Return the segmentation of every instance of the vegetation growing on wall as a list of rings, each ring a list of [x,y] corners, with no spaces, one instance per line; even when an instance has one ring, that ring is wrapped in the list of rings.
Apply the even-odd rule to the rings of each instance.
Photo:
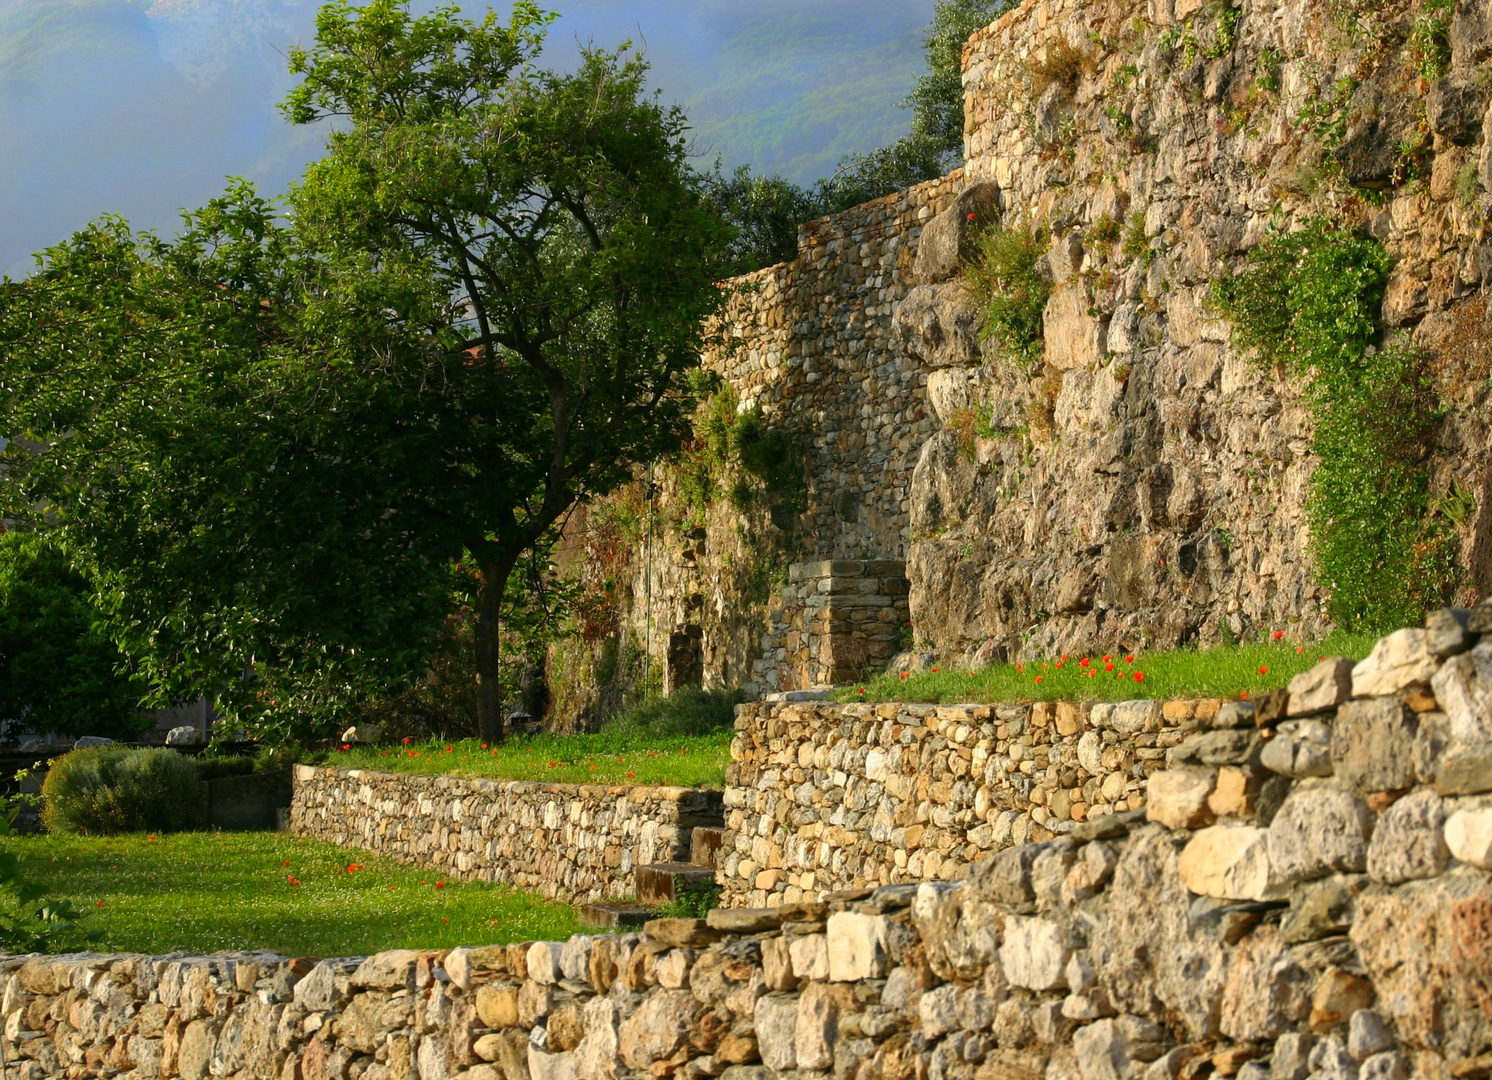
[[[801,511],[805,497],[802,461],[786,431],[770,424],[759,407],[741,412],[736,391],[727,385],[715,393],[704,405],[696,419],[694,446],[683,455],[677,470],[679,489],[688,524],[701,525],[709,506],[723,496],[742,512],[762,500]]]
[[[1426,354],[1405,339],[1380,340],[1378,318],[1392,260],[1378,242],[1334,222],[1318,219],[1294,234],[1273,236],[1255,251],[1249,269],[1214,283],[1214,301],[1235,324],[1235,343],[1256,350],[1258,363],[1306,378],[1315,423],[1314,450],[1320,458],[1307,503],[1318,573],[1331,592],[1330,615],[1342,628],[1383,630],[1412,623],[1445,599],[1460,573],[1455,565],[1456,526],[1468,511],[1466,495],[1432,500],[1429,482],[1430,443],[1440,417],[1426,370]]]
[[[981,312],[981,337],[995,340],[1009,357],[1028,367],[1041,358],[1043,345],[1043,313],[1052,289],[1040,263],[1049,246],[1044,230],[1021,223],[1007,224],[1003,221],[986,228],[976,239],[977,254],[963,266],[964,281]]]

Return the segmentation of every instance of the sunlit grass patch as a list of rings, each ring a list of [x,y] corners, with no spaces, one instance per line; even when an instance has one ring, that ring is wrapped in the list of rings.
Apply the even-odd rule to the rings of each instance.
[[[545,735],[513,738],[495,747],[473,739],[454,742],[431,741],[380,747],[358,747],[331,755],[332,766],[414,774],[448,775],[558,783],[618,785],[665,785],[722,788],[732,734],[727,731],[701,736],[663,736],[622,733],[564,736]]]
[[[950,704],[955,703],[1042,701],[1102,701],[1252,696],[1280,686],[1328,656],[1366,657],[1377,637],[1369,634],[1335,634],[1320,642],[1306,646],[1281,639],[1203,650],[1181,649],[1147,653],[1071,654],[971,671],[944,665],[909,675],[887,674],[839,691],[836,699]]]
[[[43,836],[0,838],[0,848],[22,857],[27,875],[44,885],[51,895],[69,898],[91,913],[83,929],[103,929],[102,949],[157,954],[175,951],[270,950],[293,956],[357,956],[394,948],[432,949],[533,940],[561,940],[580,930],[573,908],[503,886],[453,881],[434,871],[410,867],[364,852],[278,833],[180,833],[151,837],[139,834],[107,837]]]

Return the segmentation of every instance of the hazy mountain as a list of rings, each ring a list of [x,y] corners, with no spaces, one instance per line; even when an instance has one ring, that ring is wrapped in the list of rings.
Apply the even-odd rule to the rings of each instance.
[[[31,254],[103,213],[122,213],[138,226],[174,230],[179,207],[200,205],[219,191],[227,175],[245,175],[276,194],[319,152],[322,132],[286,126],[274,107],[290,85],[283,54],[290,44],[311,42],[316,0],[0,0],[0,272],[25,273]],[[562,0],[545,61],[562,67],[575,55],[577,40],[610,46],[628,38],[644,48],[664,95],[684,105],[695,128],[698,152],[808,181],[827,173],[844,154],[881,145],[907,130],[908,116],[896,107],[921,67],[920,40],[935,0]]]

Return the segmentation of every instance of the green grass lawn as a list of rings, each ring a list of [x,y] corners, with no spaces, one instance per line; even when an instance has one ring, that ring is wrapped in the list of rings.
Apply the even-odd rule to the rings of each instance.
[[[573,908],[501,886],[449,881],[433,871],[413,868],[363,852],[279,833],[183,833],[105,837],[39,836],[0,838],[0,848],[22,856],[27,876],[45,885],[54,897],[69,898],[90,913],[83,928],[106,933],[98,949],[156,954],[174,951],[270,950],[293,956],[357,956],[394,948],[435,948],[531,940],[562,940],[580,930]]]
[[[1234,698],[1284,686],[1292,676],[1315,665],[1324,656],[1365,657],[1377,639],[1374,635],[1335,634],[1321,642],[1305,646],[1283,640],[1204,650],[1174,650],[1161,652],[1058,656],[1017,665],[1001,665],[973,672],[948,667],[907,675],[884,675],[838,692],[839,701],[865,700],[954,704],[959,703],[1023,701],[1090,701],[1216,697]]]
[[[388,747],[359,747],[329,755],[330,766],[419,774],[450,775],[559,783],[648,785],[723,788],[725,767],[729,764],[730,730],[706,735],[643,735],[632,733],[562,736],[544,735],[514,738],[493,749],[476,740],[453,742],[426,742]]]

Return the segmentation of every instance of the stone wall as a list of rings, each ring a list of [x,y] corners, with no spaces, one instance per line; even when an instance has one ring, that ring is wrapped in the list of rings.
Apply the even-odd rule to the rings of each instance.
[[[727,830],[720,872],[727,905],[756,906],[787,903],[845,888],[958,878],[969,865],[1009,846],[1069,835],[1083,822],[1144,807],[1147,779],[1172,757],[1192,755],[1249,718],[1246,707],[1210,700],[933,706],[900,704],[757,703],[739,706],[725,800]],[[1230,765],[1225,786],[1245,787],[1247,769]],[[1232,755],[1245,763],[1246,748]]]
[[[804,465],[805,487],[801,512],[782,505],[737,509],[723,499],[711,507],[705,528],[681,527],[679,496],[668,468],[657,470],[653,546],[641,544],[631,560],[627,626],[638,640],[649,639],[653,657],[666,656],[671,635],[699,632],[703,682],[765,692],[809,686],[810,666],[775,652],[802,612],[801,600],[788,577],[788,565],[828,560],[904,560],[908,539],[908,492],[919,449],[936,427],[925,406],[926,370],[901,348],[892,312],[911,286],[913,258],[923,226],[951,203],[963,181],[957,173],[801,227],[798,259],[738,279],[724,330],[732,344],[708,356],[705,363],[735,389],[742,411],[760,406],[768,422],[785,430]]]
[[[1004,850],[953,880],[852,890],[764,909],[715,909],[706,920],[656,919],[642,933],[321,961],[255,955],[14,957],[0,961],[4,1056],[20,1080],[114,1076],[302,1080],[619,1080],[630,1077],[741,1080],[1174,1080],[1212,1075],[1250,1080],[1448,1080],[1486,1076],[1492,1065],[1492,637],[1478,645],[1453,614],[1424,631],[1400,631],[1355,670],[1331,662],[1256,707],[1249,726],[1225,730],[1217,743],[1247,742],[1257,785],[1219,802],[1226,770],[1178,761],[1150,777],[1146,810],[1092,817],[1064,835]],[[1492,607],[1469,620],[1492,632]]]
[[[623,899],[634,894],[633,868],[659,862],[688,862],[693,827],[721,824],[721,792],[670,787],[614,787],[438,777],[297,766],[289,826],[297,834],[370,851],[408,863],[436,868],[457,879],[505,883],[570,903]]]
[[[1051,281],[1040,360],[1028,368],[973,340],[970,304],[947,261],[900,302],[908,352],[929,367],[929,406],[941,429],[924,447],[912,488],[909,561],[912,617],[924,647],[978,664],[997,658],[1215,641],[1286,627],[1308,640],[1326,628],[1327,584],[1314,578],[1305,507],[1314,461],[1311,413],[1299,382],[1253,364],[1209,303],[1210,286],[1272,231],[1327,214],[1373,234],[1397,261],[1382,310],[1383,325],[1429,350],[1435,394],[1445,412],[1431,460],[1431,496],[1470,493],[1478,509],[1459,524],[1463,603],[1492,593],[1492,400],[1484,389],[1492,364],[1487,300],[1492,258],[1485,217],[1492,200],[1492,95],[1483,77],[1492,47],[1485,0],[1449,4],[1445,75],[1432,84],[1419,77],[1411,21],[1435,14],[1417,1],[1383,7],[1312,0],[1249,0],[1237,6],[1186,0],[1029,0],[972,38],[965,51],[966,180],[998,201],[1005,219],[1049,226]]]

